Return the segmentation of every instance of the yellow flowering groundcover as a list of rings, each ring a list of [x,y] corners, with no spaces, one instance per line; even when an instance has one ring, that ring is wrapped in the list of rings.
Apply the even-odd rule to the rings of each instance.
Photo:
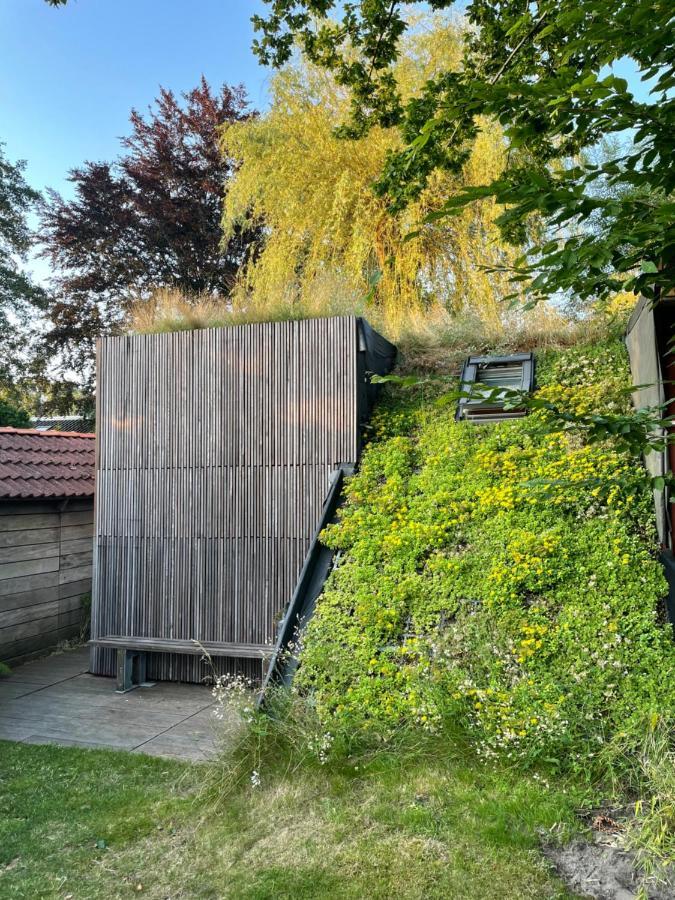
[[[414,389],[390,388],[372,421],[372,436],[357,474],[351,479],[339,521],[324,532],[325,543],[341,553],[304,635],[295,690],[311,698],[323,727],[334,737],[334,746],[361,740],[386,740],[402,727],[413,725],[433,732],[449,725],[467,732],[481,753],[563,764],[596,756],[614,743],[625,749],[638,745],[647,730],[675,723],[675,643],[662,611],[666,585],[659,562],[650,493],[641,462],[609,441],[589,444],[579,430],[552,431],[544,412],[488,425],[454,421],[454,405],[438,403],[438,390],[420,386]],[[629,370],[621,340],[537,355],[537,389],[539,394],[576,413],[623,411],[628,403]]]

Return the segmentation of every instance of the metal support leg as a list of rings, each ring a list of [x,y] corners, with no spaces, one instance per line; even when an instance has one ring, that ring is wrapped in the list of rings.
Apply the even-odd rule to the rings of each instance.
[[[141,651],[122,648],[117,650],[117,692],[122,693],[130,691],[146,681],[146,662],[145,653]]]

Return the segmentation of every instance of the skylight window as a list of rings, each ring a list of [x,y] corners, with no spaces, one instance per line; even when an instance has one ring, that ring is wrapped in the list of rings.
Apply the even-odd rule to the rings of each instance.
[[[461,391],[469,396],[462,397],[459,402],[456,416],[457,420],[463,419],[473,421],[494,421],[520,417],[526,414],[526,408],[504,408],[509,396],[508,392],[516,391],[527,392],[532,391],[534,379],[534,362],[532,353],[500,357],[471,356],[464,365],[461,378]]]

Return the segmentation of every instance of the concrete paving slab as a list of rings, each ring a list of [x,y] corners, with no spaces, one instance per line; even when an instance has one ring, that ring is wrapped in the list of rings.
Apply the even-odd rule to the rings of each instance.
[[[70,733],[49,730],[49,734],[30,734],[22,739],[21,743],[53,744],[59,746],[87,746],[94,745],[100,749],[108,749],[122,751],[132,751],[138,743],[138,735],[122,736],[106,734],[101,736],[101,740],[96,742],[94,734],[85,735],[76,739],[71,737]]]
[[[173,736],[190,737],[199,740],[212,740],[218,735],[219,729],[219,723],[215,720],[200,720],[194,721],[194,716],[173,726],[167,733]]]
[[[74,708],[61,704],[26,703],[23,707],[16,702],[12,704],[0,704],[0,721],[10,718],[31,721],[50,723],[57,727],[62,723],[69,727],[85,728],[93,722],[104,727],[112,727],[130,725],[142,727],[160,732],[179,724],[185,719],[180,715],[170,715],[148,711],[132,711],[120,708],[98,708],[92,718],[92,710],[81,707]],[[31,698],[17,698],[27,701]]]
[[[29,736],[34,729],[33,727],[24,723],[11,721],[11,722],[0,723],[0,740],[15,741],[22,741]]]
[[[60,745],[131,750],[151,755],[203,762],[213,753],[224,726],[212,716],[213,700],[209,688],[203,685],[157,683],[126,694],[116,694],[114,679],[90,675],[87,670],[89,657],[88,648],[79,649],[53,655],[17,668],[9,678],[0,680],[0,739],[40,744],[51,743]]]
[[[112,746],[124,745],[134,747],[156,736],[159,730],[150,726],[116,723],[102,723],[98,721],[83,722],[83,721],[74,722],[65,717],[54,716],[44,717],[27,717],[20,718],[0,717],[0,723],[8,727],[29,728],[31,734],[88,740],[93,740],[108,743]]]
[[[39,686],[53,684],[60,681],[88,671],[88,655],[84,655],[80,650],[77,650],[44,658],[37,661],[30,662],[16,668],[7,678],[3,679],[3,683],[27,683]],[[46,659],[56,660],[47,669],[44,664]],[[73,654],[75,659],[68,658]]]
[[[47,736],[36,734],[32,734],[21,742],[39,745],[51,745],[71,747],[77,747],[93,749],[129,749],[125,747],[117,748],[112,748],[107,744],[102,742],[79,740],[71,739],[63,737],[56,738],[53,736]]]
[[[23,696],[33,691],[35,686],[31,684],[19,683],[6,683],[0,680],[0,702],[3,698],[10,699]]]
[[[190,738],[173,736],[169,733],[154,738],[138,747],[134,748],[133,752],[155,756],[185,759],[195,762],[206,762],[215,755],[216,749],[212,742],[204,741],[197,741]]]

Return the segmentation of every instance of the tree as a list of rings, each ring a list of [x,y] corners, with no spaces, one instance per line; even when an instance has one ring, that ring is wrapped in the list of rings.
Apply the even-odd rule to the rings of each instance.
[[[529,280],[534,299],[563,292],[585,299],[604,298],[621,289],[656,297],[675,288],[675,242],[673,190],[675,183],[675,51],[672,38],[675,10],[670,0],[516,0],[471,0],[465,9],[468,24],[461,70],[443,70],[410,98],[402,97],[392,73],[408,23],[406,5],[396,0],[377,0],[345,5],[337,23],[327,17],[341,6],[333,0],[267,0],[270,15],[252,19],[261,36],[254,48],[263,63],[285,65],[297,42],[309,60],[334,72],[339,83],[351,89],[352,116],[344,132],[358,135],[376,124],[399,124],[407,147],[390,155],[377,188],[398,208],[417,198],[437,168],[458,173],[465,163],[473,140],[485,121],[496,120],[504,127],[510,164],[499,176],[449,198],[440,214],[451,215],[478,198],[492,197],[505,208],[498,222],[505,237],[522,241],[524,225],[536,214],[550,227],[510,272],[515,279]],[[599,164],[584,159],[584,153],[612,134],[628,138],[631,146]],[[650,90],[647,100],[638,99],[611,67],[629,60]],[[434,9],[449,9],[453,0],[429,0]],[[582,228],[592,218],[594,228]]]
[[[453,220],[430,223],[413,238],[409,236],[421,219],[440,210],[446,198],[488,177],[498,177],[506,163],[500,126],[489,122],[475,139],[460,172],[435,172],[408,208],[392,215],[384,198],[375,195],[371,189],[389,154],[402,149],[399,131],[377,125],[353,141],[340,140],[334,132],[349,110],[349,97],[332,76],[314,65],[287,66],[273,78],[270,110],[261,117],[223,129],[224,153],[241,161],[235,178],[228,189],[223,218],[225,235],[264,220],[265,238],[261,252],[249,263],[240,282],[238,301],[267,310],[281,306],[322,314],[353,308],[367,295],[371,316],[381,314],[395,334],[401,316],[434,305],[454,311],[467,308],[495,324],[501,317],[500,301],[510,290],[506,279],[499,274],[487,275],[484,266],[503,267],[516,256],[500,239],[494,220],[500,212],[490,197]],[[417,18],[415,30],[408,34],[392,74],[402,95],[413,96],[423,83],[453,61],[460,66],[463,30],[443,16]]]
[[[25,162],[12,163],[5,157],[2,144],[0,144],[0,398],[16,404],[17,382],[26,375],[36,352],[35,319],[45,302],[45,292],[33,283],[22,267],[32,243],[32,236],[28,223],[28,215],[35,207],[40,195],[29,186],[24,177]]]
[[[4,427],[9,426],[19,428],[29,428],[31,424],[30,417],[26,411],[13,405],[9,402],[0,398],[0,427]]]
[[[46,255],[57,273],[54,282],[55,298],[49,311],[52,325],[47,340],[50,348],[61,355],[66,365],[90,379],[95,338],[113,330],[122,323],[129,303],[145,296],[154,287],[171,286],[192,293],[227,294],[257,235],[257,230],[234,230],[225,246],[221,241],[220,223],[224,197],[236,163],[219,152],[219,129],[222,124],[250,119],[244,88],[224,86],[215,94],[203,78],[199,86],[180,98],[164,87],[146,117],[134,110],[131,114],[131,134],[122,140],[123,154],[114,162],[89,162],[69,173],[75,196],[67,200],[52,190],[43,212],[41,233]]]

